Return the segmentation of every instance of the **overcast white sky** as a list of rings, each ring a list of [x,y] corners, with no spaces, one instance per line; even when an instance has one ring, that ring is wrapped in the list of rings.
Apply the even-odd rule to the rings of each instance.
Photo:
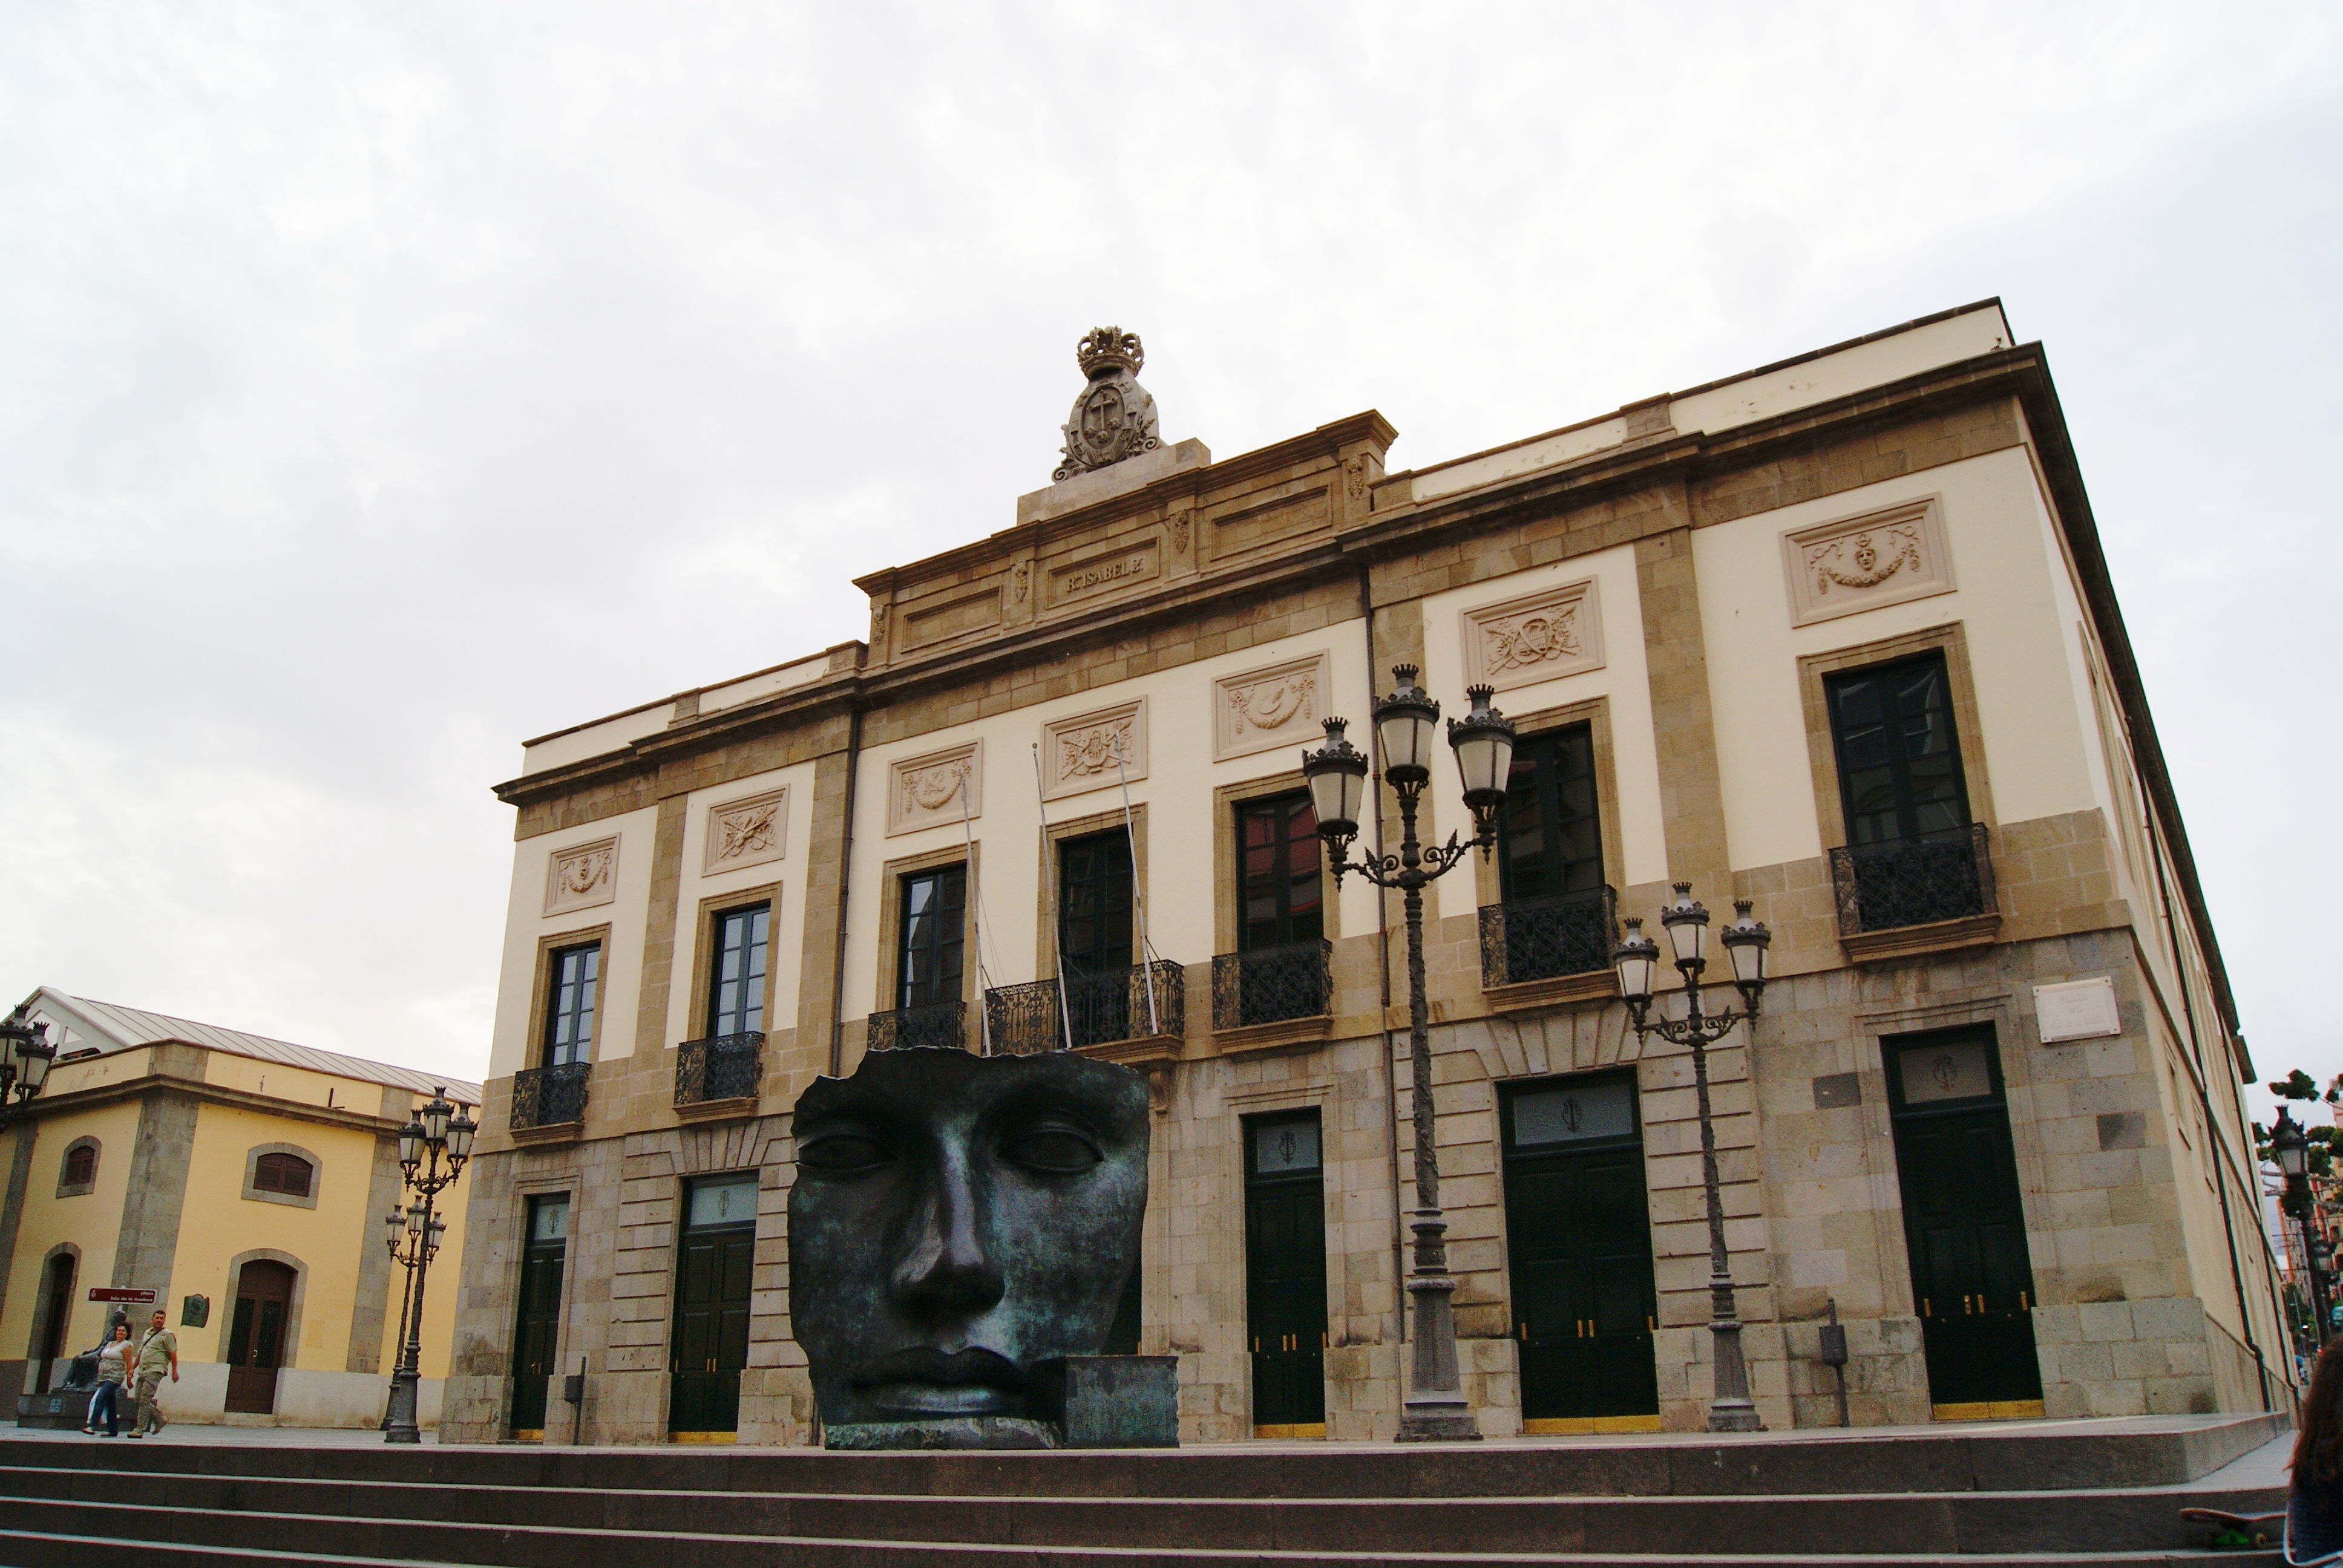
[[[2172,762],[2259,1068],[2343,1070],[2328,1009],[2338,890],[2336,442],[2343,16],[2330,5],[748,5],[565,4],[9,6],[0,27],[0,995],[40,985],[468,1076],[485,1070],[512,823],[488,787],[518,772],[520,739],[860,636],[866,612],[849,578],[1001,528],[1051,467],[1079,333],[1105,321],[1142,332],[1166,431],[1230,455],[1373,406],[1402,431],[1395,467],[1477,449],[1993,294],[2050,355]]]

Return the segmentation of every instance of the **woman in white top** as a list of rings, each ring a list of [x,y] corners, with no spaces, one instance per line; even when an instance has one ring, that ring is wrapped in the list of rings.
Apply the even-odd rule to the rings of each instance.
[[[94,1392],[85,1432],[95,1435],[101,1407],[106,1422],[106,1437],[119,1436],[119,1400],[128,1375],[131,1351],[128,1324],[125,1322],[115,1325],[111,1341],[99,1352],[96,1388]]]

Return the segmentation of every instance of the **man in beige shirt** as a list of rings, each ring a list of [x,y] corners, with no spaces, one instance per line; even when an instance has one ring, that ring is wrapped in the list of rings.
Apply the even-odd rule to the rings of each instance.
[[[151,1315],[149,1331],[141,1342],[137,1354],[135,1382],[136,1411],[130,1438],[141,1438],[150,1432],[158,1433],[167,1423],[159,1407],[158,1392],[160,1381],[166,1371],[172,1382],[179,1380],[176,1335],[166,1327],[166,1312],[158,1309]]]

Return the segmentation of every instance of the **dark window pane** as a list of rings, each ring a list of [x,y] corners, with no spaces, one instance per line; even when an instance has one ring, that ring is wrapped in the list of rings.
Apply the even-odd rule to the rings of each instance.
[[[1118,828],[1060,843],[1060,939],[1063,962],[1069,979],[1100,975],[1130,969],[1133,962],[1133,905],[1130,841],[1126,829]]]
[[[1500,824],[1502,896],[1515,900],[1594,890],[1604,885],[1599,808],[1594,780],[1591,726],[1582,725],[1524,739],[1516,745]]]
[[[1946,836],[1966,828],[1970,820],[1944,657],[1933,651],[1918,658],[1834,676],[1826,683],[1849,843],[1857,846]]]
[[[966,869],[963,864],[904,875],[900,886],[900,920],[899,929],[899,1008],[922,1007],[960,1000],[963,957]]]
[[[589,1060],[598,979],[598,943],[556,950],[551,956],[551,979],[543,1046],[545,1064],[558,1066]]]
[[[711,970],[707,1029],[711,1037],[760,1030],[768,958],[769,905],[759,905],[717,915],[714,931],[715,954]]]
[[[1319,940],[1322,935],[1322,884],[1320,841],[1307,791],[1237,805],[1237,829],[1241,849],[1239,871],[1240,951]]]
[[[69,1185],[89,1184],[94,1181],[96,1151],[93,1146],[83,1144],[69,1151],[65,1161],[62,1178],[64,1183]]]

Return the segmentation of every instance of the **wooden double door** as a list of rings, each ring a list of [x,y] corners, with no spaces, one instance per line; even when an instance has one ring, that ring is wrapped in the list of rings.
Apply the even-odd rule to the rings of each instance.
[[[683,1436],[719,1436],[738,1431],[739,1380],[747,1360],[755,1235],[756,1179],[693,1183],[687,1201],[687,1222],[678,1262],[669,1429]]]
[[[1512,1295],[1525,1429],[1534,1432],[1657,1430],[1659,1410],[1654,1350],[1656,1307],[1650,1227],[1634,1079],[1624,1074],[1593,1080],[1550,1080],[1511,1087],[1503,1094],[1505,1197]]]
[[[1995,1040],[1988,1027],[1887,1040],[1895,1138],[1912,1283],[1922,1330],[1932,1403],[1938,1420],[2043,1414],[2042,1386],[2031,1312],[2035,1301],[2019,1182]]]
[[[246,1261],[238,1271],[229,1333],[227,1384],[224,1408],[230,1412],[273,1413],[278,1372],[293,1348],[287,1341],[296,1271],[282,1262],[266,1259]]]
[[[1246,1141],[1247,1329],[1252,1353],[1252,1419],[1256,1437],[1324,1436],[1324,1355],[1328,1329],[1323,1186],[1318,1112],[1251,1119],[1244,1123]]]
[[[515,1435],[542,1434],[547,1414],[548,1380],[556,1370],[566,1258],[567,1196],[530,1199],[528,1240],[521,1268],[513,1358],[513,1391],[510,1425]]]

